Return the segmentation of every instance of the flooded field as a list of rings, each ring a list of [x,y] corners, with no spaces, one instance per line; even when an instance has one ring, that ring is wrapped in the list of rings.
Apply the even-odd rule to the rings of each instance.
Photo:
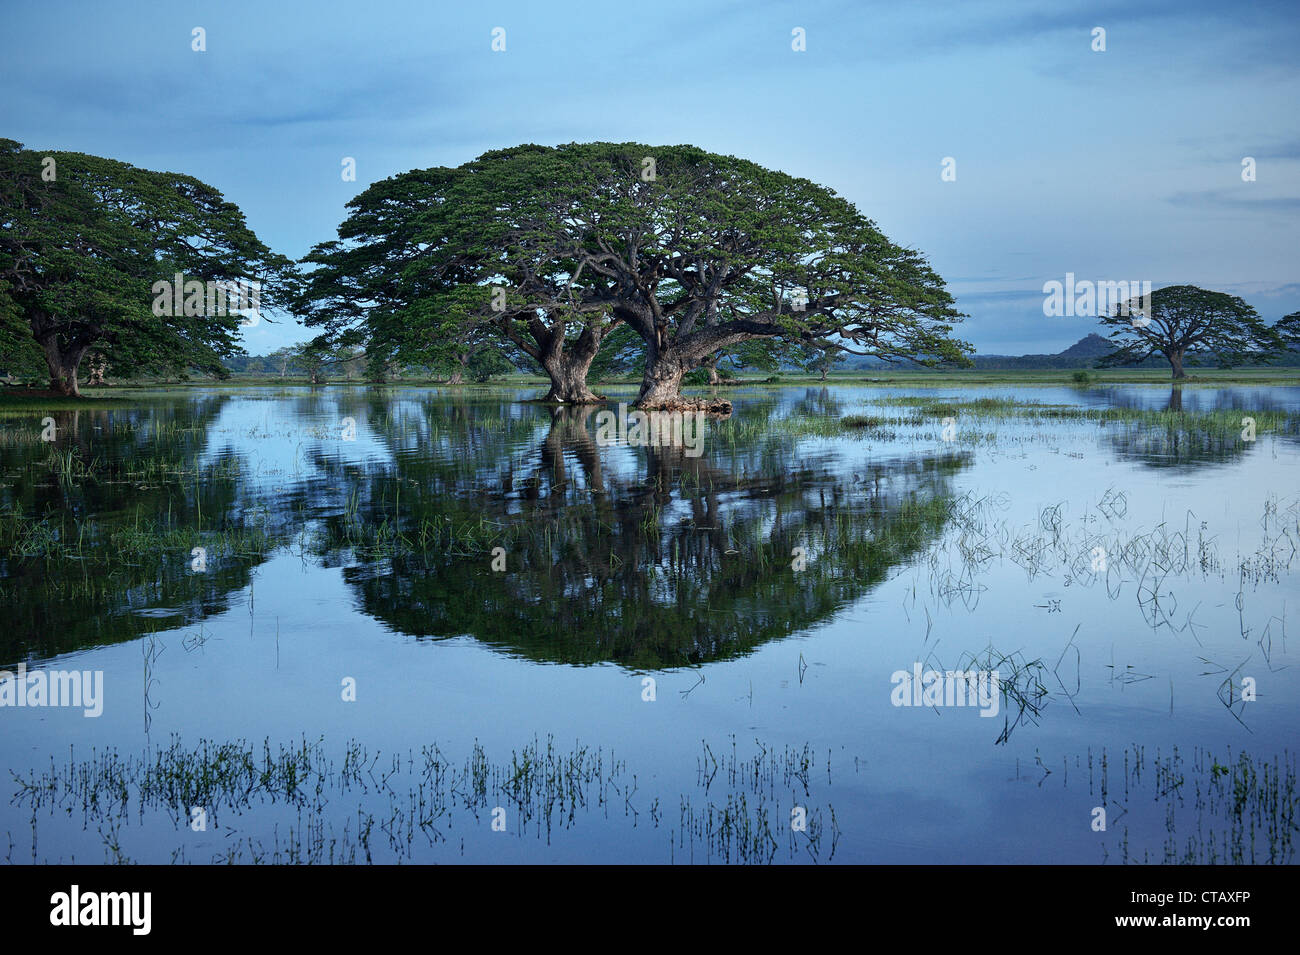
[[[594,862],[961,863],[1295,862],[1300,667],[1290,643],[1300,625],[1300,386],[953,387],[748,387],[727,390],[736,413],[657,443],[599,417],[633,396],[612,391],[609,406],[555,409],[530,389],[290,388],[183,390],[74,411],[0,414],[0,852],[7,862]]]

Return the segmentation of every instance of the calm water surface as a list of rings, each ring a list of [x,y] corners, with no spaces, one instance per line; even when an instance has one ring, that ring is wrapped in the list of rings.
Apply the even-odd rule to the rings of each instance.
[[[186,391],[119,410],[56,413],[57,440],[42,443],[40,416],[2,418],[0,502],[10,529],[0,567],[0,667],[103,672],[102,716],[69,707],[0,707],[0,851],[11,861],[572,861],[975,862],[1294,861],[1295,830],[1300,542],[1300,388],[988,388],[754,388],[735,391],[732,420],[707,424],[698,457],[679,447],[603,446],[594,409],[560,410],[523,402],[536,391],[309,388]],[[1193,423],[1219,410],[1281,421],[1255,437],[1160,419],[956,414],[946,441],[944,405],[1008,397],[1085,410],[1180,408]],[[894,674],[922,668],[998,670],[997,715],[966,706],[896,706]],[[879,419],[855,432],[828,426],[847,414]]]

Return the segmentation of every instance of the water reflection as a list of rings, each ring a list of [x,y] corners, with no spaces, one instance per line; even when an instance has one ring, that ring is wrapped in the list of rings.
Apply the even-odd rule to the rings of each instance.
[[[531,453],[507,467],[492,453],[453,462],[430,455],[403,455],[368,470],[355,509],[326,520],[326,556],[344,562],[361,539],[373,543],[384,558],[357,561],[344,569],[365,613],[417,638],[467,635],[530,659],[574,663],[610,661],[637,668],[676,666],[733,656],[828,619],[937,537],[948,515],[952,475],[967,463],[962,456],[929,456],[873,467],[855,476],[840,475],[830,457],[774,468],[759,447],[710,449],[693,458],[681,447],[599,447],[590,408],[548,410],[550,425]],[[442,416],[446,428],[465,432],[457,446],[487,450],[470,436],[482,425],[471,417]],[[488,534],[433,535],[438,526],[488,528]],[[385,528],[384,534],[367,537],[359,528]]]
[[[41,657],[186,625],[229,608],[232,596],[249,586],[254,568],[286,545],[299,546],[320,566],[341,566],[363,612],[406,634],[435,638],[466,635],[529,659],[656,668],[730,657],[828,620],[937,538],[948,517],[953,475],[969,463],[965,455],[927,454],[850,470],[835,449],[791,458],[789,437],[754,429],[724,443],[705,435],[703,448],[600,446],[593,407],[552,409],[497,396],[297,393],[271,402],[214,396],[120,412],[82,412],[60,421],[59,442],[13,441],[4,496],[7,555],[0,567],[13,626],[0,639],[0,658]],[[354,420],[372,449],[361,456],[337,437],[338,422]],[[827,413],[836,404],[825,389],[810,389],[804,401]],[[745,411],[775,421],[780,402],[768,399]],[[306,575],[302,592],[333,585],[328,575]]]
[[[146,632],[170,629],[227,609],[230,595],[248,586],[252,568],[288,537],[287,513],[276,514],[261,506],[238,455],[228,450],[205,459],[212,425],[227,399],[216,395],[189,403],[128,411],[89,410],[54,413],[55,441],[46,443],[20,424],[6,423],[6,478],[0,497],[4,517],[0,591],[6,611],[6,626],[0,629],[0,660],[50,656],[86,646],[130,640]]]

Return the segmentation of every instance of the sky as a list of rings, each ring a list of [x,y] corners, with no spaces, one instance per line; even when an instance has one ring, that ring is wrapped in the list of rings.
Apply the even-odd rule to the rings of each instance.
[[[685,0],[613,3],[386,0],[107,2],[0,0],[0,135],[35,149],[79,151],[197,176],[238,204],[263,242],[294,259],[335,235],[347,201],[372,182],[415,168],[459,165],[490,149],[526,142],[633,141],[654,145],[689,143],[813,180],[851,199],[891,240],[924,253],[968,316],[957,332],[985,354],[1055,353],[1097,328],[1096,318],[1045,316],[1043,285],[1050,281],[1151,281],[1153,288],[1186,283],[1240,295],[1270,322],[1300,307],[1300,2],[1140,2],[788,2]],[[245,330],[245,348],[257,355],[311,336],[284,317]],[[356,181],[342,178],[343,159],[355,159]],[[504,50],[492,50],[495,29],[504,29]],[[202,28],[205,50],[195,51],[194,29]],[[1243,177],[1246,157],[1254,160],[1253,182]]]

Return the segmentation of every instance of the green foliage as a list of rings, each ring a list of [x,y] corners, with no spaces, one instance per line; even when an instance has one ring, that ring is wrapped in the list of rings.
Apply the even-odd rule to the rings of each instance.
[[[242,212],[212,187],[189,176],[143,170],[121,162],[80,153],[31,151],[10,140],[0,140],[0,279],[7,283],[6,295],[46,354],[51,377],[75,393],[77,368],[88,351],[95,350],[120,374],[192,368],[221,375],[221,359],[236,352],[243,313],[184,314],[195,310],[177,302],[172,314],[158,314],[155,283],[170,283],[176,272],[201,283],[260,282],[262,309],[281,303],[292,264],[263,245],[246,226]]]
[[[1272,331],[1277,335],[1283,346],[1292,353],[1300,352],[1300,311],[1285,316],[1272,326]]]
[[[847,360],[847,356],[843,352],[831,347],[807,349],[808,354],[802,363],[802,368],[806,371],[819,374],[823,379],[838,365],[844,364]]]
[[[487,347],[475,350],[468,360],[466,368],[469,375],[472,380],[479,383],[485,383],[496,377],[507,374],[514,369],[500,349]]]
[[[608,335],[617,354],[595,365],[594,374],[605,377],[634,368],[628,346],[639,338],[641,361],[669,358],[686,371],[717,355],[721,363],[775,369],[781,349],[747,348],[754,340],[772,340],[830,350],[844,347],[890,359],[905,357],[926,364],[965,363],[970,346],[948,336],[959,315],[939,278],[918,254],[892,244],[848,202],[814,183],[690,146],[593,143],[547,147],[527,145],[489,152],[462,167],[415,170],[375,184],[351,201],[337,241],[318,246],[304,261],[311,267],[296,307],[332,339],[392,347],[407,360],[447,361],[480,335],[506,342],[543,366],[561,355],[590,356]],[[656,162],[655,176],[642,176],[647,156]]]
[[[1142,313],[1143,303],[1136,298],[1115,307],[1114,312],[1100,321],[1102,325],[1112,329],[1109,339],[1115,350],[1098,361],[1098,367],[1135,364],[1155,355],[1162,355],[1169,361],[1174,378],[1184,377],[1184,363],[1211,358],[1223,367],[1233,367],[1249,361],[1265,361],[1278,355],[1285,347],[1283,334],[1263,323],[1252,307],[1236,296],[1189,286],[1171,286],[1151,292],[1148,314]]]
[[[11,378],[31,382],[40,380],[47,374],[46,363],[41,350],[33,338],[30,329],[24,321],[16,304],[0,288],[0,372],[7,372]]]

